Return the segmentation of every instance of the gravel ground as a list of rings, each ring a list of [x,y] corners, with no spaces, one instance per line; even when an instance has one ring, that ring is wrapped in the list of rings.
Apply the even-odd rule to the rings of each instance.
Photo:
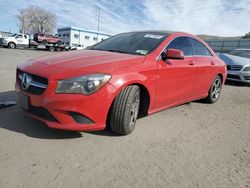
[[[217,103],[211,105],[198,102],[193,102],[157,113],[151,116],[138,120],[136,128],[132,134],[127,136],[118,136],[108,131],[90,132],[74,132],[60,131],[47,128],[44,124],[29,117],[22,113],[18,106],[14,106],[0,109],[0,188],[17,187],[58,187],[62,188],[75,187],[171,187],[179,188],[188,187],[192,188],[199,187],[229,188],[250,187],[250,86],[230,83],[224,86],[221,97]],[[15,99],[14,85],[16,65],[29,59],[51,53],[47,52],[28,50],[14,50],[0,48],[0,102],[9,99]]]

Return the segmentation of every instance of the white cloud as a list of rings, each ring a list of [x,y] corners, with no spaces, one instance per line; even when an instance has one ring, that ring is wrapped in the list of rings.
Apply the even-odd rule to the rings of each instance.
[[[249,0],[240,0],[235,3],[235,1],[217,0],[204,1],[194,0],[187,1],[185,0],[176,0],[171,2],[162,0],[145,0],[146,12],[148,12],[148,21],[150,18],[152,23],[156,23],[154,28],[163,28],[169,30],[177,30],[189,32],[196,34],[209,34],[226,36],[237,35],[241,35],[245,33],[249,32],[250,27],[249,16],[250,18]]]
[[[11,1],[3,0],[0,4],[2,10],[0,13],[1,18],[0,23],[0,29],[2,28],[15,27],[15,15],[18,9],[27,7],[29,5],[33,5],[40,6],[48,10],[57,14],[58,18],[58,27],[69,26],[81,27],[94,30],[97,30],[97,12],[99,7],[101,10],[101,25],[100,29],[105,32],[112,33],[116,33],[128,31],[153,29],[164,30],[174,30],[190,32],[196,34],[206,34],[226,36],[243,35],[250,31],[250,24],[249,20],[250,14],[250,0],[238,0],[237,2],[234,0],[211,0],[207,1],[193,0],[173,0],[169,1],[165,0],[140,0],[136,1],[132,0],[62,0],[55,1],[47,0],[40,1],[40,0],[27,1],[23,0],[15,0]]]

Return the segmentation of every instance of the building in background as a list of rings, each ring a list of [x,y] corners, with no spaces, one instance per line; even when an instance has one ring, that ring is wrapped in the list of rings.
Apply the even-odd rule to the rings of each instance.
[[[112,36],[111,34],[95,31],[80,28],[72,27],[65,27],[61,28],[58,28],[58,30],[57,34],[60,39],[65,42],[66,45],[75,46],[80,45],[84,45],[82,46],[87,47],[95,44]]]

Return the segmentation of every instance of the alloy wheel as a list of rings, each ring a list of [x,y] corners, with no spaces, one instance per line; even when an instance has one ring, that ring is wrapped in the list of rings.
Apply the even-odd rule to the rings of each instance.
[[[139,108],[140,101],[140,97],[139,92],[135,97],[133,103],[132,102],[132,107],[130,113],[130,118],[131,118],[130,122],[129,127],[133,127],[135,124],[137,119]]]
[[[221,83],[221,79],[219,78],[217,78],[214,82],[212,86],[212,94],[211,92],[212,96],[211,96],[213,100],[217,100],[219,97],[221,92],[221,88],[222,84]]]

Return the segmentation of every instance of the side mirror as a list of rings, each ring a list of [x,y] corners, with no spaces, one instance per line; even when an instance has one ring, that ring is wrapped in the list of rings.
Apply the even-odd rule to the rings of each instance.
[[[162,59],[162,60],[166,61],[168,59],[180,59],[180,60],[184,59],[184,52],[180,50],[176,49],[167,49],[167,51],[162,53],[161,55]]]

